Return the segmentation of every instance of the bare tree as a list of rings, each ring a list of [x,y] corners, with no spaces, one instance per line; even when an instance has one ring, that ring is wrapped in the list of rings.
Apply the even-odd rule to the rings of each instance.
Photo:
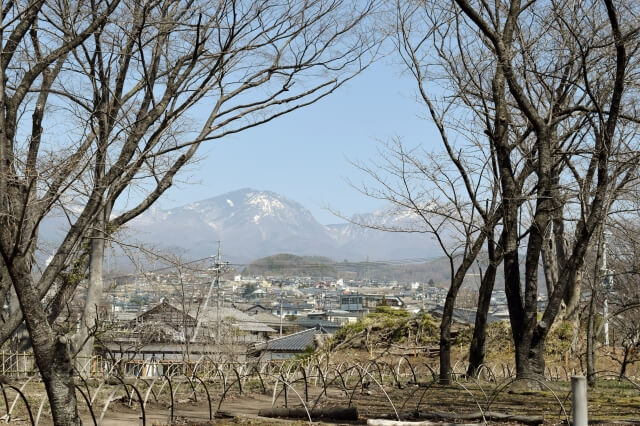
[[[396,23],[397,47],[407,68],[417,83],[418,99],[423,102],[437,130],[445,152],[441,158],[434,159],[425,169],[440,171],[438,176],[423,174],[424,186],[437,188],[448,203],[467,210],[467,214],[458,214],[454,219],[467,224],[461,231],[472,250],[460,251],[461,259],[454,272],[453,258],[448,254],[451,264],[451,282],[444,309],[445,313],[441,327],[441,383],[449,382],[450,364],[447,348],[450,344],[449,330],[456,296],[470,266],[476,259],[486,240],[488,261],[487,269],[482,273],[479,300],[470,354],[469,374],[473,375],[484,360],[486,324],[496,273],[504,253],[505,233],[500,231],[504,202],[498,189],[499,165],[495,150],[486,149],[491,140],[511,140],[513,144],[526,138],[528,133],[510,135],[496,113],[496,105],[492,96],[492,70],[489,57],[472,43],[448,43],[452,34],[459,34],[461,24],[455,17],[454,10],[436,5],[396,2]],[[519,170],[514,170],[513,187],[521,191],[533,169],[530,162],[523,162]],[[432,90],[428,81],[441,81],[440,90]],[[438,180],[448,181],[452,187],[437,185]],[[521,201],[507,199],[506,204],[520,205]],[[444,172],[443,163],[451,164],[450,169]],[[458,199],[449,198],[451,193],[457,194]],[[496,229],[501,234],[496,240]],[[451,189],[459,185],[459,191]]]
[[[624,129],[633,127],[637,119],[631,114],[621,115],[622,104],[633,110],[633,97],[624,98],[626,83],[636,72],[636,60],[627,50],[635,53],[637,42],[632,24],[636,6],[625,5],[625,21],[620,22],[620,13],[613,1],[528,3],[517,1],[472,2],[457,0],[453,6],[427,2],[398,7],[398,15],[406,47],[403,51],[422,93],[429,80],[443,82],[438,91],[447,99],[456,98],[478,122],[472,122],[466,134],[475,136],[482,131],[486,136],[486,156],[495,159],[495,174],[499,189],[502,234],[501,239],[506,291],[516,352],[517,376],[523,378],[542,374],[544,367],[544,342],[551,326],[563,306],[574,306],[579,298],[579,284],[585,256],[595,231],[622,189],[635,179],[637,152],[634,138]],[[541,255],[550,299],[541,319],[537,320],[538,271]],[[520,271],[520,247],[525,249],[524,276]],[[434,105],[439,114],[448,111],[448,105]],[[614,78],[601,78],[605,74]]]
[[[595,363],[596,359],[596,347],[598,340],[602,341],[605,352],[611,359],[620,364],[620,378],[625,377],[628,367],[639,361],[637,350],[640,346],[640,332],[638,318],[640,311],[640,298],[638,294],[638,275],[640,271],[640,243],[638,236],[637,198],[632,194],[627,194],[633,198],[616,204],[617,209],[609,216],[601,238],[600,257],[607,260],[599,262],[599,274],[593,284],[589,302],[588,335],[588,349],[587,358],[590,383],[595,385],[596,373]],[[600,327],[595,327],[596,306],[601,313]],[[603,309],[606,302],[607,310]],[[622,352],[616,352],[617,347]]]
[[[91,258],[91,292],[101,294],[102,242],[113,231],[144,211],[168,188],[179,169],[191,159],[202,143],[258,126],[327,96],[368,65],[377,45],[368,20],[375,5],[371,2],[352,3],[340,0],[191,2],[120,0],[93,2],[52,3],[40,0],[3,3],[0,39],[0,216],[1,294],[5,298],[12,286],[21,307],[4,324],[0,337],[6,338],[24,318],[56,424],[79,424],[67,338],[54,332],[48,315],[68,300],[79,280],[64,271],[84,273],[81,265]],[[68,212],[70,226],[41,275],[33,274],[40,222],[58,205]],[[130,201],[118,216],[113,217],[115,203],[126,195]],[[83,321],[90,326],[96,322],[89,308]]]
[[[443,310],[440,329],[440,383],[449,383],[451,379],[451,348],[452,344],[451,329],[455,303],[468,271],[473,265],[487,238],[491,236],[499,218],[499,202],[493,189],[482,170],[486,170],[486,160],[481,157],[477,162],[457,156],[449,143],[448,134],[441,118],[434,116],[444,142],[450,148],[446,154],[438,155],[419,149],[408,150],[399,140],[386,145],[380,156],[382,160],[372,166],[361,165],[357,166],[377,182],[378,188],[365,187],[359,189],[366,195],[389,202],[392,207],[388,214],[393,220],[357,223],[362,226],[389,232],[405,232],[424,233],[433,236],[448,261],[450,273],[450,283]],[[487,201],[481,204],[477,201],[484,197]],[[459,172],[464,178],[457,178]]]

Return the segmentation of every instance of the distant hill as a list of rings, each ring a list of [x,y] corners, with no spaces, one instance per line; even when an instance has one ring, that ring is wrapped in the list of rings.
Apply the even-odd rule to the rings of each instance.
[[[443,257],[440,257],[435,259],[424,262],[416,263],[385,263],[373,262],[363,265],[359,268],[358,279],[367,278],[379,281],[422,282],[434,281],[432,282],[449,285],[449,265],[447,259]]]
[[[337,269],[333,260],[326,257],[316,256],[299,256],[291,254],[278,254],[258,259],[252,262],[242,271],[242,275],[249,276],[337,276]]]
[[[446,258],[439,258],[427,262],[406,264],[379,262],[375,261],[369,262],[351,262],[347,261],[337,262],[327,257],[313,256],[299,256],[291,254],[278,254],[258,259],[252,262],[242,271],[242,275],[249,276],[323,276],[339,278],[360,280],[369,279],[383,282],[394,280],[405,282],[419,281],[424,282],[432,281],[443,285],[448,285],[449,275],[449,268]]]
[[[448,288],[450,281],[450,269],[447,257],[441,257],[424,262],[414,263],[395,263],[374,261],[368,262],[351,262],[347,261],[337,262],[327,257],[313,256],[299,256],[291,254],[279,254],[254,260],[241,273],[245,276],[304,276],[329,277],[358,280],[371,280],[381,282],[397,281],[402,282],[415,282],[432,283],[432,285]],[[462,288],[475,289],[479,288],[480,277],[478,268],[475,264],[470,270]],[[504,288],[503,274],[497,274],[495,288],[500,289]],[[483,270],[487,267],[481,260],[480,264]]]

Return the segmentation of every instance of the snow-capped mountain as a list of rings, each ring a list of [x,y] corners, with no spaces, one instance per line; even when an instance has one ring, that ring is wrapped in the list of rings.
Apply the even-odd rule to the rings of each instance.
[[[354,224],[321,225],[306,208],[294,201],[274,192],[249,189],[242,189],[168,210],[153,208],[127,225],[127,237],[160,248],[180,252],[191,258],[198,258],[213,255],[217,249],[217,242],[221,241],[225,258],[238,262],[243,262],[278,253],[293,253],[299,255],[323,255],[337,260],[388,259],[419,258],[436,256],[440,254],[432,239],[424,234],[387,233],[364,228]],[[380,211],[373,214],[354,216],[353,223],[383,223],[389,227],[406,222],[407,217],[389,216]]]
[[[165,210],[153,207],[128,224],[115,236],[117,240],[134,245],[141,243],[146,247],[161,252],[179,254],[186,259],[196,259],[215,255],[220,240],[225,260],[244,264],[255,259],[280,253],[329,257],[337,261],[386,260],[432,258],[442,256],[440,249],[428,233],[402,233],[377,231],[356,224],[381,225],[387,229],[406,228],[410,224],[418,231],[421,223],[409,214],[392,214],[384,210],[353,216],[350,223],[322,226],[304,206],[277,193],[252,189],[241,189],[235,191],[175,208]],[[43,263],[53,252],[62,239],[69,226],[66,216],[59,212],[54,212],[42,222],[40,233],[40,259]],[[126,269],[130,267],[128,258],[116,246],[114,264]]]
[[[331,252],[334,243],[326,228],[317,222],[309,211],[298,203],[273,192],[242,189],[168,210],[153,209],[133,221],[127,228],[132,231],[135,238],[163,247],[180,249],[190,256],[202,257],[215,254],[217,247],[217,241],[221,241],[226,256],[237,260],[244,261],[270,254],[288,252],[307,255]]]
[[[335,224],[327,226],[334,240],[339,245],[339,251],[347,253],[354,253],[358,258],[369,257],[373,259],[393,260],[438,257],[443,255],[431,234],[425,232],[424,223],[415,215],[409,212],[398,212],[387,209],[381,209],[374,212],[365,214],[358,214],[351,217],[349,223]],[[398,232],[402,230],[411,230],[414,232]]]

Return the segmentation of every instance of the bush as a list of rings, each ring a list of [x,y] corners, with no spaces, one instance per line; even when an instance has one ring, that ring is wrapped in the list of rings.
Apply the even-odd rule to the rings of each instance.
[[[574,331],[573,324],[568,321],[564,321],[553,326],[549,333],[546,343],[546,354],[551,355],[563,355],[570,347]]]
[[[370,343],[381,345],[409,341],[419,345],[437,342],[438,328],[434,320],[429,314],[423,313],[414,316],[406,310],[394,309],[383,305],[377,307],[375,311],[362,318],[357,322],[343,326],[335,334],[331,344],[332,348],[341,343],[345,342],[363,332],[369,330]]]

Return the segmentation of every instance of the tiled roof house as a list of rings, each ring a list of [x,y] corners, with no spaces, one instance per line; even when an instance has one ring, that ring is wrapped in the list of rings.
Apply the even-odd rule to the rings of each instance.
[[[295,333],[260,344],[256,348],[259,353],[262,360],[290,359],[310,348],[316,348],[319,342],[318,341],[331,333],[320,326]]]

